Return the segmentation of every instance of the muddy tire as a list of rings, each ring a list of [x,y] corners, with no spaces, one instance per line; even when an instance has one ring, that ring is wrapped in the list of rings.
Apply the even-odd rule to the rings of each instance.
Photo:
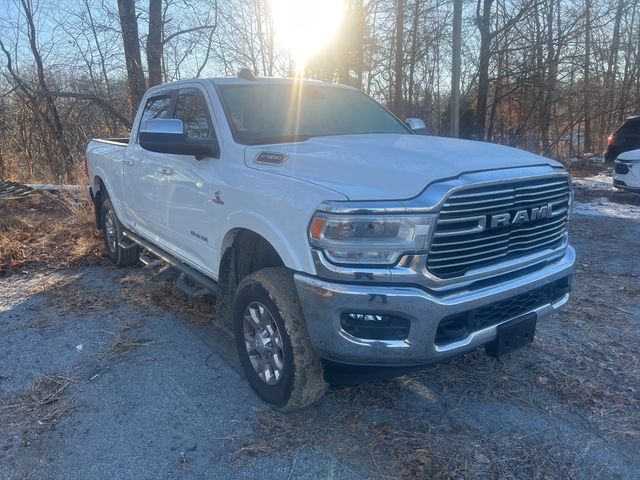
[[[107,255],[112,262],[118,266],[128,266],[136,264],[139,261],[140,249],[137,245],[131,248],[124,248],[119,245],[122,238],[123,228],[117,217],[112,204],[109,198],[105,198],[102,204],[101,213],[101,221],[104,244]]]
[[[247,380],[260,398],[281,410],[294,410],[313,403],[323,396],[327,388],[323,374],[322,363],[313,351],[309,340],[291,272],[283,267],[270,267],[250,274],[241,281],[236,292],[232,313],[233,324],[237,350]]]

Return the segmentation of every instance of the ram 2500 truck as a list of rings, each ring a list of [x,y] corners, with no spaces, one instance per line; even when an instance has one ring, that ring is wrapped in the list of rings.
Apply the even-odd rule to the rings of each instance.
[[[410,127],[425,128],[416,120],[403,122],[356,88],[313,81],[240,77],[190,80],[153,87],[144,96],[128,139],[92,140],[87,149],[87,164],[98,229],[102,229],[108,255],[118,266],[161,259],[182,271],[177,284],[190,295],[217,294],[217,317],[233,330],[243,370],[256,393],[265,401],[282,408],[299,408],[320,398],[326,389],[322,368],[333,363],[375,366],[416,366],[437,362],[483,346],[495,357],[532,342],[536,326],[568,301],[575,256],[566,232],[572,201],[572,186],[567,172],[555,161],[512,148],[492,144],[414,134]]]

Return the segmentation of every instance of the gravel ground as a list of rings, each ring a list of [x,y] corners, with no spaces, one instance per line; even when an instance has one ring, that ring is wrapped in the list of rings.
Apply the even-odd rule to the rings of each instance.
[[[640,300],[640,225],[637,220],[617,217],[576,215],[572,221],[572,240],[580,254],[572,304],[539,326],[535,343],[498,362],[480,351],[396,378],[333,388],[319,403],[293,414],[276,413],[257,399],[242,377],[228,332],[216,326],[214,300],[189,301],[171,286],[176,272],[141,268],[117,269],[107,265],[76,265],[57,270],[32,264],[0,277],[0,479],[38,479],[359,478],[637,478],[640,470]]]

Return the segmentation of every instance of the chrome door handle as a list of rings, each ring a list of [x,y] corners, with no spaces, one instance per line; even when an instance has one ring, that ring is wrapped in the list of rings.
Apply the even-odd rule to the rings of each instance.
[[[160,174],[167,175],[173,175],[174,171],[172,169],[164,168],[159,168],[158,171]]]

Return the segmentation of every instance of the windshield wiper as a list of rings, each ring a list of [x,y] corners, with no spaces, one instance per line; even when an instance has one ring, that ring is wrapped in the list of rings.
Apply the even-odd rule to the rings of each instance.
[[[249,143],[250,145],[273,144],[278,143],[301,142],[305,141],[313,137],[313,135],[286,135],[282,136],[263,137],[251,140]]]

